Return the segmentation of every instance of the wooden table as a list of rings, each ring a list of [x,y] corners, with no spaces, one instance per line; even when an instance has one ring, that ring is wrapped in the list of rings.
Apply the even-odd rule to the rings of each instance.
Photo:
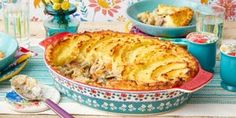
[[[105,30],[109,30],[122,31],[120,32],[124,31],[125,23],[115,22],[82,22],[79,28],[79,31],[85,31],[100,30],[101,28]],[[30,24],[30,36],[31,42],[35,42],[33,43],[39,42],[34,39],[44,39],[45,35],[45,30],[44,30],[42,22],[33,22],[31,23]],[[225,40],[232,39],[236,40],[236,22],[227,22],[226,24],[225,22],[224,33],[224,38]],[[33,114],[27,115],[14,115],[0,114],[0,118],[55,118],[59,117],[55,115],[31,115]],[[136,116],[91,116],[77,115],[73,115],[77,118],[118,118],[127,118],[138,117]],[[147,118],[158,117],[150,115],[148,116],[138,116],[141,118]],[[178,116],[173,116],[171,117],[178,118],[182,118],[184,117]],[[4,27],[0,27],[0,31],[2,31]],[[197,116],[203,118],[205,117]],[[164,118],[168,118],[170,117],[166,117]],[[0,24],[2,26],[1,24],[0,22]],[[196,118],[195,116],[194,118]]]

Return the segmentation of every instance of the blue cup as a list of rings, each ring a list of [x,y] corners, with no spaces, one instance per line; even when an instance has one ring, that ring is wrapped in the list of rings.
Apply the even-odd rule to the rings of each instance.
[[[216,51],[217,47],[216,42],[209,43],[205,44],[199,44],[189,41],[188,44],[188,50],[199,62],[202,68],[205,70],[213,73],[214,72],[214,68],[216,63]]]
[[[198,43],[194,42],[189,39],[181,38],[177,39],[171,40],[174,44],[184,45],[187,46],[188,51],[198,60],[200,64],[203,69],[209,72],[214,72],[214,68],[216,63],[216,55],[217,45],[218,37],[211,33],[201,32],[192,32],[186,37],[188,38],[189,35],[193,35],[198,34],[205,36],[210,40],[205,43]]]
[[[220,56],[221,54],[220,58],[221,56],[220,65],[220,75],[222,80],[221,84],[222,88],[224,88],[226,90],[233,91],[231,92],[236,92],[236,56],[231,56],[226,53],[222,50],[222,45],[221,47],[221,51]]]

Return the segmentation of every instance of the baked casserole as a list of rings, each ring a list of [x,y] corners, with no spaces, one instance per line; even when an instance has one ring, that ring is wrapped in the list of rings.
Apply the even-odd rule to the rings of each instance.
[[[100,31],[96,32],[86,32],[78,34],[69,34],[58,41],[51,44],[46,48],[46,60],[50,66],[59,73],[66,77],[78,82],[93,86],[113,89],[128,90],[161,90],[181,86],[183,83],[188,81],[196,75],[198,71],[198,64],[194,57],[189,54],[184,48],[167,41],[162,41],[156,38],[132,34],[109,31]]]
[[[192,9],[188,7],[178,7],[166,5],[160,4],[155,10],[151,12],[147,11],[143,12],[138,14],[137,17],[140,21],[146,24],[157,26],[170,27],[176,27],[187,26],[190,22],[192,19],[194,13]]]

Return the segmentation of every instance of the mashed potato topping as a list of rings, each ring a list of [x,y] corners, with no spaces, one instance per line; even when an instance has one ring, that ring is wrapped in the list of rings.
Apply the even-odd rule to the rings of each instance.
[[[100,31],[98,32],[88,32],[66,36],[54,44],[51,44],[46,50],[46,58],[49,65],[56,69],[56,71],[69,78],[75,81],[95,86],[107,88],[127,90],[143,90],[166,89],[182,85],[184,82],[188,81],[195,76],[198,70],[198,66],[196,60],[182,47],[166,41],[162,41],[156,38],[143,36],[132,34],[109,31]]]

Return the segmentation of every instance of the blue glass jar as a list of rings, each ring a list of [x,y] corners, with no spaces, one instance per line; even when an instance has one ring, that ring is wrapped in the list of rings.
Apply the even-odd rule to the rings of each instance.
[[[62,32],[66,32],[77,33],[77,30],[80,23],[79,19],[74,18],[74,17],[70,15],[74,13],[78,10],[77,9],[72,3],[67,11],[57,11],[53,9],[51,5],[46,6],[45,9],[45,13],[50,15],[52,16],[54,16],[49,18],[44,21],[44,27],[46,31],[46,35],[47,37]]]

